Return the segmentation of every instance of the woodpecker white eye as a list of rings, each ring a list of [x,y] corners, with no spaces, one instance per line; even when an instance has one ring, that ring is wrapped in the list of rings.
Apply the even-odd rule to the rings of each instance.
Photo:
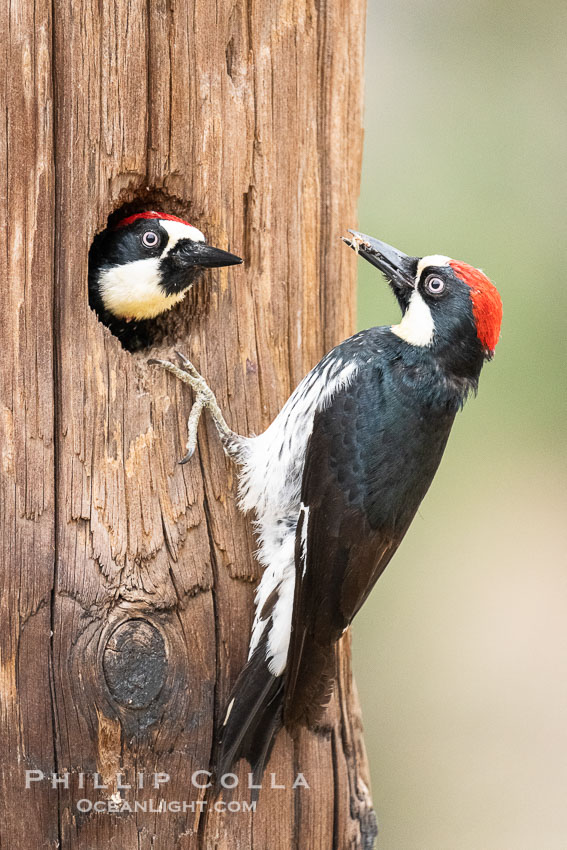
[[[148,230],[143,233],[142,238],[142,242],[145,247],[151,248],[155,247],[158,243],[159,239],[158,234],[152,230]]]
[[[445,282],[439,277],[435,275],[429,275],[425,281],[425,287],[428,292],[433,295],[440,295],[445,289]]]

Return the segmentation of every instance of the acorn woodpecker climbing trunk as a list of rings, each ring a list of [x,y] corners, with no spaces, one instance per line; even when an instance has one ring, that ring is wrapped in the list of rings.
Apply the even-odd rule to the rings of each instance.
[[[170,358],[179,347],[208,378],[231,427],[243,434],[263,431],[303,376],[329,349],[353,330],[355,264],[338,237],[355,219],[361,152],[361,96],[364,7],[362,0],[296,4],[219,3],[62,0],[54,17],[51,2],[22,0],[0,11],[3,89],[9,93],[0,132],[0,204],[7,227],[0,230],[2,353],[0,400],[1,491],[0,496],[0,756],[1,764],[0,843],[13,849],[117,847],[123,850],[222,848],[370,847],[375,830],[357,702],[351,677],[348,633],[337,648],[338,687],[318,732],[302,731],[295,743],[285,732],[278,736],[255,815],[242,809],[251,799],[244,762],[231,798],[242,805],[240,812],[213,811],[205,782],[226,701],[247,654],[258,570],[249,522],[236,510],[236,478],[207,417],[191,464],[178,465],[192,394],[173,377],[146,365],[149,357]],[[112,212],[126,217],[151,209],[177,216],[205,233],[210,244],[243,258],[244,265],[205,271],[186,298],[153,322],[147,348],[128,353],[89,305],[86,273],[89,246]],[[298,772],[310,786],[293,788]]]

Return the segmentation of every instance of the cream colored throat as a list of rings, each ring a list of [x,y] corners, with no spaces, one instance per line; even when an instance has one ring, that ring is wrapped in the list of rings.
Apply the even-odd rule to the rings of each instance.
[[[151,258],[109,268],[100,275],[101,296],[106,309],[119,318],[140,320],[153,318],[169,310],[185,297],[187,290],[167,295],[160,285],[159,258]]]
[[[411,295],[408,308],[399,324],[391,326],[391,332],[411,345],[425,347],[432,344],[435,330],[433,318],[430,308],[424,300],[419,291],[415,290]]]

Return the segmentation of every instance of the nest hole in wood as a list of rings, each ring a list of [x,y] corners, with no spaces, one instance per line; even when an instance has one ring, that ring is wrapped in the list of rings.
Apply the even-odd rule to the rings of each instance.
[[[104,309],[97,286],[95,272],[98,260],[98,253],[105,233],[114,228],[122,220],[137,213],[148,211],[162,212],[177,216],[190,223],[206,234],[209,228],[201,215],[196,214],[189,203],[169,194],[163,189],[141,187],[123,190],[114,209],[108,216],[106,226],[95,235],[89,251],[89,304],[99,319],[119,341],[123,348],[131,353],[144,352],[155,346],[168,346],[189,335],[191,323],[200,315],[208,311],[212,283],[210,271],[201,272],[187,291],[184,298],[170,310],[154,318],[139,321],[135,320],[126,321],[117,319]]]

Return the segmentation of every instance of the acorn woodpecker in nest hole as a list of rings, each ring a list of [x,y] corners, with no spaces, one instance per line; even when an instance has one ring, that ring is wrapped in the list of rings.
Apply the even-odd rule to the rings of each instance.
[[[254,512],[263,575],[255,596],[256,607],[247,662],[238,677],[226,707],[220,731],[217,776],[224,774],[241,757],[248,759],[257,780],[261,777],[278,730],[284,724],[292,733],[300,724],[311,726],[318,721],[330,697],[335,675],[335,647],[399,546],[438,468],[454,419],[469,393],[476,390],[484,361],[491,358],[499,336],[503,308],[497,290],[482,271],[444,256],[411,257],[376,239],[353,231],[344,241],[379,270],[389,282],[403,313],[399,324],[363,330],[331,350],[302,381],[267,430],[257,437],[241,437],[228,427],[211,390],[190,362],[179,354],[179,364],[153,360],[193,387],[195,399],[189,418],[188,460],[195,448],[198,420],[204,407],[210,410],[226,453],[239,465],[240,508]]]
[[[182,299],[203,269],[234,265],[243,262],[240,258],[223,250],[208,245],[202,232],[185,221],[173,215],[152,211],[145,211],[130,216],[109,227],[95,237],[89,255],[89,302],[101,321],[120,339],[125,348],[134,350],[148,343],[147,321],[169,310]]]

